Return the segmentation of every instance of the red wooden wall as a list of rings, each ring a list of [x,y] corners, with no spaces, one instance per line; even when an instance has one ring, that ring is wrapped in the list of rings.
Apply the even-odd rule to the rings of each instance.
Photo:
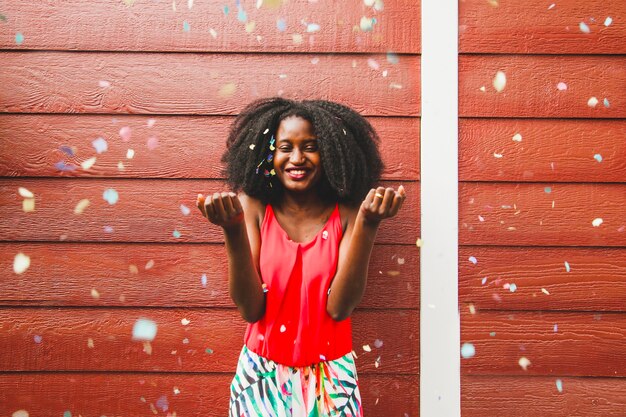
[[[391,0],[379,3],[290,0],[241,1],[66,0],[55,2],[4,2],[0,14],[0,219],[0,414],[20,416],[116,415],[225,416],[230,386],[245,327],[227,295],[226,268],[221,232],[204,221],[194,210],[195,194],[223,189],[220,160],[229,123],[241,108],[254,98],[276,95],[298,98],[327,98],[351,105],[369,118],[383,138],[384,184],[404,184],[408,194],[406,208],[379,233],[370,271],[366,297],[354,317],[355,347],[367,416],[417,416],[419,411],[419,259],[415,242],[419,232],[419,156],[420,62],[419,1]],[[132,326],[142,317],[157,323],[157,334],[152,342],[132,341]],[[27,255],[31,263],[25,271],[13,271],[17,254]]]
[[[461,359],[462,416],[626,416],[626,166],[626,1],[571,0],[564,2],[539,1],[467,0],[460,2],[460,21],[459,238],[459,286],[462,345],[473,346],[476,354]],[[506,84],[493,83],[499,70],[504,73]]]

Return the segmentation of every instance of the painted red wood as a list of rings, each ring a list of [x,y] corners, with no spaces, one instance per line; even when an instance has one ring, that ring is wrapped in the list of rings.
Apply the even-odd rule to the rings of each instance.
[[[543,181],[566,182],[626,182],[626,120],[552,119],[503,119],[459,119],[459,177],[461,181]]]
[[[626,14],[626,2],[619,0],[604,2],[599,1],[569,0],[565,2],[554,2],[539,0],[529,0],[521,2],[492,0],[464,0],[459,2],[459,48],[461,53],[538,54],[542,53],[559,54],[626,54],[626,25],[623,19]],[[584,32],[586,25],[588,33]]]
[[[494,416],[519,417],[540,416],[563,417],[579,416],[594,417],[621,416],[626,408],[626,378],[578,378],[558,376],[546,377],[494,376],[461,376],[461,401],[463,416],[475,417]],[[561,393],[558,388],[557,380],[561,381]]]
[[[75,416],[142,416],[153,415],[162,416],[171,415],[198,417],[223,417],[228,413],[229,387],[232,377],[231,373],[220,374],[146,373],[24,373],[20,374],[0,374],[0,414],[8,416],[20,409],[28,411],[30,417],[62,416],[68,410]],[[381,417],[410,415],[417,416],[419,411],[419,391],[413,376],[372,374],[359,375],[360,388],[367,417]]]
[[[623,348],[626,337],[626,314],[615,313],[567,312],[501,312],[485,311],[472,314],[464,309],[461,313],[461,343],[471,343],[475,348],[475,356],[461,359],[461,372],[465,375],[522,375],[526,376],[547,375],[624,377],[626,373],[626,353]],[[529,359],[530,364],[525,371],[519,363],[521,358]]]
[[[465,183],[459,183],[459,245],[506,245],[527,246],[546,245],[569,246],[626,246],[626,184],[566,184],[544,183],[521,184],[507,183]]]
[[[0,218],[5,219],[0,225],[0,240],[68,241],[157,242],[220,242],[224,240],[221,230],[194,211],[197,194],[225,190],[222,181],[167,180],[144,179],[140,181],[123,179],[0,179]],[[407,182],[403,184],[408,194],[401,213],[382,224],[377,237],[379,243],[415,244],[419,229],[419,183]],[[22,212],[22,198],[18,193],[18,187],[24,187],[35,194],[35,212]],[[113,206],[103,198],[105,191],[113,188],[120,198]],[[91,202],[82,214],[73,214],[77,205],[82,199],[87,199]],[[191,209],[192,213],[186,216],[181,212],[181,204]],[[398,183],[381,183],[396,187]]]
[[[500,310],[560,310],[591,311],[626,311],[626,248],[546,248],[461,246],[459,250],[459,300],[464,308],[469,309],[471,304],[477,310],[495,309]]]
[[[459,59],[459,113],[461,117],[498,117],[509,118],[513,117],[564,118],[626,118],[626,56],[557,56],[489,55],[462,55]],[[497,92],[492,83],[498,71],[505,73],[506,83],[502,91]],[[594,96],[597,101],[595,107],[590,107],[589,102]],[[559,90],[559,83],[564,83],[561,87],[567,89]]]
[[[259,9],[254,1],[241,1],[241,14],[234,2],[208,1],[195,1],[190,9],[187,1],[169,2],[155,2],[151,0],[133,0],[112,2],[104,0],[84,1],[68,0],[61,2],[26,3],[14,2],[3,7],[5,33],[12,36],[2,36],[0,48],[112,51],[204,51],[295,52],[383,52],[420,53],[420,2],[409,0],[385,0],[383,10],[377,10],[360,2],[310,1],[306,0],[264,1]],[[22,31],[24,42],[17,46],[14,38],[16,31]],[[367,21],[361,26],[362,18],[377,20],[370,28]]]
[[[182,116],[165,117],[160,116],[48,115],[0,115],[0,176],[52,176],[150,178],[222,178],[223,174],[220,158],[224,150],[228,129],[234,118],[225,116],[206,117]],[[370,121],[381,137],[381,149],[386,167],[383,175],[384,179],[419,179],[419,118],[393,118],[371,117]],[[92,142],[98,138],[103,138],[107,144],[107,151],[98,153]],[[75,171],[62,171],[54,165],[63,161],[76,167]],[[120,128],[131,128],[131,139],[125,143],[120,136]],[[96,156],[96,163],[88,169],[81,168],[81,163]],[[133,160],[127,160],[126,154],[129,147],[135,151]],[[118,161],[124,161],[124,170],[118,168]],[[65,147],[73,148],[73,156],[69,155]],[[407,144],[406,137],[411,138],[411,146]]]
[[[245,323],[235,309],[183,308],[118,308],[112,309],[90,308],[0,308],[0,322],[5,323],[0,330],[0,362],[4,371],[103,371],[234,372],[243,341]],[[359,372],[414,374],[418,372],[419,324],[418,310],[379,311],[359,310],[353,316],[354,350],[358,356],[357,365]],[[145,342],[132,340],[134,323],[141,318],[152,320],[157,324],[157,336],[146,346]],[[364,344],[369,346],[369,353],[364,348]]]
[[[223,245],[114,243],[105,245],[95,243],[0,243],[0,270],[7,279],[0,280],[0,306],[76,306],[235,307],[228,294],[226,254]],[[414,245],[376,245],[372,255],[366,292],[360,306],[364,308],[391,309],[419,308],[419,251]],[[15,275],[12,270],[16,253],[25,253],[32,259],[29,269],[21,275]]]
[[[401,56],[398,63],[389,63],[385,55],[365,55],[247,54],[201,54],[173,53],[169,54],[58,52],[0,52],[0,76],[4,86],[0,91],[0,112],[48,113],[169,114],[237,114],[248,102],[260,97],[282,95],[287,97],[328,99],[347,103],[365,115],[418,116],[420,107],[420,69],[418,56]]]

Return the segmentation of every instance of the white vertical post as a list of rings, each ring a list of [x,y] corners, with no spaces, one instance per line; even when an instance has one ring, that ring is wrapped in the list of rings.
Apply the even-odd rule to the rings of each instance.
[[[420,255],[421,302],[420,312],[420,417],[460,417],[460,321],[458,303],[458,0],[422,0],[422,27],[421,82],[422,86],[421,133],[421,233],[422,245]]]

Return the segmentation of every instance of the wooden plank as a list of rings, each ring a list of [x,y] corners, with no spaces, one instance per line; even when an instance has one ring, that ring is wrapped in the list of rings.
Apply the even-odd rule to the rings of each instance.
[[[500,183],[473,183],[461,182],[459,186],[459,245],[514,246],[556,245],[567,246],[626,246],[626,184],[610,184]]]
[[[463,181],[519,181],[590,182],[626,182],[626,143],[623,139],[626,135],[626,120],[551,119],[459,119],[459,178]]]
[[[229,389],[233,374],[193,374],[173,373],[169,374],[123,373],[38,373],[16,374],[0,374],[0,414],[8,416],[21,409],[26,410],[30,417],[61,416],[68,410],[75,416],[117,416],[164,415],[222,417],[228,413]],[[418,376],[384,375],[359,375],[360,389],[363,401],[364,412],[373,417],[401,416],[406,415],[417,416],[419,411]]]
[[[219,116],[210,117],[184,116],[143,116],[125,115],[113,117],[100,115],[6,115],[0,115],[0,176],[60,177],[85,177],[162,178],[223,178],[223,167],[220,160],[224,150],[229,127],[235,117]],[[386,166],[383,175],[384,179],[419,179],[419,152],[420,118],[401,118],[371,117],[370,121],[381,137],[381,152]],[[103,138],[107,144],[107,151],[98,154],[92,142],[98,138]],[[120,129],[124,127],[131,128],[131,138],[127,143],[120,139]],[[81,169],[81,163],[96,156],[96,163],[88,169]],[[71,164],[76,168],[72,171],[62,170],[56,166],[60,161],[65,168]],[[132,161],[125,158],[129,147],[135,151]],[[406,137],[410,137],[414,146],[407,146]],[[123,162],[124,168],[118,169],[119,160]]]
[[[551,3],[540,0],[528,0],[523,2],[505,1],[465,0],[459,3],[459,48],[462,53],[542,54],[626,54],[626,25],[621,17],[626,15],[626,3],[619,0],[606,2],[577,0]],[[589,29],[588,33],[584,32],[581,22]]]
[[[235,307],[228,294],[226,254],[223,245],[167,244],[151,244],[31,243],[0,243],[0,282],[0,306],[70,306]],[[419,308],[419,251],[414,245],[376,245],[372,254],[366,292],[360,306],[364,308],[389,309]],[[14,258],[17,253],[26,253],[32,261],[26,274],[16,275],[12,271]]]
[[[461,360],[461,371],[463,375],[550,375],[608,377],[624,377],[626,373],[626,353],[623,348],[626,337],[626,314],[619,313],[563,312],[502,312],[484,311],[473,314],[463,309],[461,315],[461,343],[472,343],[475,349],[475,356]],[[521,358],[527,358],[530,362],[525,371],[519,363]]]
[[[13,36],[4,36],[0,45],[2,49],[36,49],[106,51],[153,51],[290,52],[377,52],[420,53],[420,2],[409,0],[386,0],[382,11],[367,6],[362,2],[339,2],[324,0],[312,2],[307,0],[266,1],[258,7],[250,0],[238,2],[203,1],[191,2],[191,9],[185,1],[159,2],[148,0],[132,0],[124,2],[67,0],[62,2],[46,2],[39,4],[13,3],[3,7],[5,31]],[[23,32],[25,40],[19,45],[15,42],[14,33],[19,31]],[[361,27],[362,18],[377,20],[369,29],[367,19]],[[236,7],[241,4],[241,13]]]
[[[220,228],[211,224],[196,211],[195,204],[197,194],[221,191],[224,186],[222,181],[134,179],[0,179],[0,235],[0,240],[23,241],[54,241],[61,240],[79,242],[99,241],[120,242],[223,242],[223,234]],[[407,199],[399,215],[382,224],[377,237],[379,243],[415,244],[419,229],[419,183],[406,182]],[[18,187],[24,187],[35,194],[35,212],[22,212],[22,198],[18,193]],[[120,198],[113,206],[103,198],[104,192],[112,188]],[[82,199],[88,199],[91,204],[80,214],[73,214],[77,205]],[[180,205],[188,206],[193,212],[186,216],[181,211]],[[397,183],[381,183],[397,187]]]
[[[546,248],[461,246],[459,250],[459,301],[467,308],[471,305],[478,310],[494,309],[503,310],[566,310],[589,311],[626,311],[626,248]]]
[[[229,115],[236,114],[250,101],[262,97],[279,95],[299,99],[328,99],[348,104],[364,115],[418,116],[420,107],[419,56],[402,56],[397,63],[389,63],[385,55],[351,55],[263,54],[107,53],[34,51],[30,52],[0,52],[0,76],[5,87],[0,90],[0,112],[39,113],[172,114],[198,114]],[[101,83],[110,83],[108,87],[101,87]]]
[[[485,417],[485,410],[489,410],[489,415],[507,417],[547,416],[556,417],[587,416],[592,417],[620,416],[626,408],[626,378],[574,378],[555,375],[551,377],[489,376],[462,376],[461,395],[462,415],[470,417]],[[556,380],[560,380],[561,393],[558,388]]]
[[[163,372],[229,372],[235,369],[239,353],[242,347],[245,324],[235,309],[183,308],[1,308],[0,313],[0,362],[3,371],[140,371]],[[417,310],[386,310],[382,311],[360,310],[353,315],[354,350],[357,354],[358,372],[402,374],[417,373],[419,368],[419,319]],[[134,323],[141,318],[152,320],[157,324],[157,336],[149,343],[132,340]],[[363,345],[370,345],[371,352],[364,351]],[[190,320],[187,325],[182,324],[183,319]]]
[[[477,117],[598,118],[626,118],[626,56],[559,56],[535,55],[531,56],[513,55],[462,55],[459,59],[459,116],[464,117]],[[502,91],[497,92],[493,85],[493,81],[499,71],[505,73],[506,83]],[[598,101],[594,108],[588,104],[593,96]]]

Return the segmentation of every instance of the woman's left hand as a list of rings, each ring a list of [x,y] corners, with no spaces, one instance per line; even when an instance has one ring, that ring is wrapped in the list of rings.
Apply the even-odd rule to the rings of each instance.
[[[361,205],[358,216],[362,216],[364,221],[371,224],[378,224],[383,220],[395,216],[401,207],[406,197],[406,192],[401,184],[396,192],[391,186],[387,188],[381,187],[375,189],[371,189]]]

